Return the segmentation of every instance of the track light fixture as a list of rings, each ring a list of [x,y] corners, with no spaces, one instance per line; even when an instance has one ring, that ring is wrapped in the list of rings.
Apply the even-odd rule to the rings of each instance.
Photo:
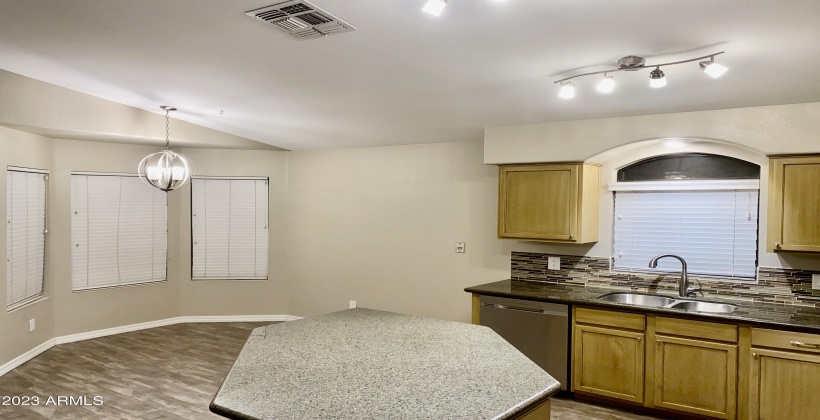
[[[619,60],[615,69],[606,70],[581,74],[558,80],[553,82],[560,85],[559,97],[566,99],[574,98],[575,88],[570,80],[582,77],[603,74],[605,78],[599,82],[597,86],[598,91],[605,94],[613,91],[616,84],[614,77],[607,74],[620,71],[636,71],[651,68],[655,68],[650,73],[650,86],[653,88],[660,88],[667,85],[667,80],[661,67],[669,66],[699,61],[700,69],[708,75],[716,79],[722,76],[729,68],[715,62],[715,56],[725,53],[723,51],[712,54],[686,60],[658,64],[646,65],[644,57],[630,56],[624,57]]]
[[[650,73],[650,87],[655,88],[659,88],[663,87],[667,85],[667,81],[664,73],[659,67],[655,67],[657,68]]]
[[[716,79],[722,76],[728,69],[728,68],[714,61],[714,56],[712,56],[709,61],[703,61],[699,63],[701,69],[708,75]]]
[[[601,93],[610,93],[614,90],[616,83],[614,76],[608,76],[605,72],[604,79],[600,81],[597,86],[597,90]]]
[[[559,97],[565,99],[570,99],[574,98],[575,94],[575,88],[572,82],[566,81],[568,82],[562,83],[561,88],[559,92]]]

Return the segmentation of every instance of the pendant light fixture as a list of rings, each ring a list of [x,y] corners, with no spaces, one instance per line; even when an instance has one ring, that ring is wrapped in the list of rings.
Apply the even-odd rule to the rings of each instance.
[[[559,97],[565,99],[570,99],[574,97],[574,87],[571,80],[581,77],[604,74],[604,79],[599,82],[596,89],[601,93],[605,94],[610,93],[614,90],[616,83],[614,77],[608,74],[623,71],[635,71],[654,68],[650,73],[650,86],[653,88],[661,88],[667,85],[667,80],[661,67],[671,66],[698,61],[701,70],[706,74],[716,79],[722,76],[728,69],[727,67],[715,62],[715,57],[724,53],[723,51],[704,56],[680,61],[648,65],[643,57],[633,56],[622,57],[617,64],[617,68],[575,75],[558,80],[554,82],[560,86]],[[706,61],[699,60],[709,59]]]
[[[167,192],[185,186],[191,182],[191,178],[195,173],[195,167],[188,157],[170,150],[169,121],[169,112],[178,110],[176,108],[164,105],[159,107],[165,111],[166,129],[166,138],[165,149],[159,152],[151,154],[142,159],[138,167],[138,172],[141,179],[146,183],[151,186]]]

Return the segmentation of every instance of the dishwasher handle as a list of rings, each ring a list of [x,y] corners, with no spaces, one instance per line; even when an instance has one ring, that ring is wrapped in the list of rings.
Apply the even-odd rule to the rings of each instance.
[[[482,306],[505,310],[508,310],[524,312],[537,314],[552,315],[559,316],[568,317],[568,313],[564,312],[552,311],[541,309],[529,308],[512,306],[493,303],[482,303]]]

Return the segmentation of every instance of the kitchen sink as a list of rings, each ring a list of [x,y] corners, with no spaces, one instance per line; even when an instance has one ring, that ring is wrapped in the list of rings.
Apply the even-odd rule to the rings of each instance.
[[[618,292],[600,296],[597,299],[602,301],[648,307],[678,309],[688,312],[717,313],[732,313],[737,307],[736,305],[692,300],[676,299],[669,297],[657,295],[651,295],[634,293]]]
[[[709,302],[697,301],[679,301],[669,307],[673,309],[680,309],[689,312],[725,313],[732,313],[738,307],[735,305]]]
[[[673,303],[675,300],[671,298],[661,296],[630,293],[612,293],[598,297],[599,300],[616,303],[630,304],[639,306],[660,307],[664,307]]]

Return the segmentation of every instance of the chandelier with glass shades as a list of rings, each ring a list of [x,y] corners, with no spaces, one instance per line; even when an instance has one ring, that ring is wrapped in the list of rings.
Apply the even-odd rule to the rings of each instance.
[[[597,92],[604,94],[612,93],[616,85],[615,77],[609,74],[622,71],[636,71],[655,67],[649,74],[649,85],[653,88],[661,88],[667,85],[667,79],[661,67],[676,65],[699,61],[699,68],[707,75],[716,79],[722,76],[729,69],[715,61],[715,56],[725,53],[721,51],[713,54],[680,61],[648,65],[646,65],[644,57],[630,56],[621,58],[617,64],[617,68],[575,75],[555,81],[560,87],[558,97],[565,99],[571,99],[575,97],[575,87],[571,80],[578,78],[597,75],[604,75],[597,85]]]
[[[165,111],[166,129],[166,136],[165,149],[159,152],[151,154],[142,159],[138,167],[138,172],[141,179],[146,183],[151,186],[167,192],[187,185],[191,182],[191,178],[195,173],[195,167],[189,158],[170,149],[169,122],[169,112],[178,110],[171,106],[164,105],[159,107]]]

